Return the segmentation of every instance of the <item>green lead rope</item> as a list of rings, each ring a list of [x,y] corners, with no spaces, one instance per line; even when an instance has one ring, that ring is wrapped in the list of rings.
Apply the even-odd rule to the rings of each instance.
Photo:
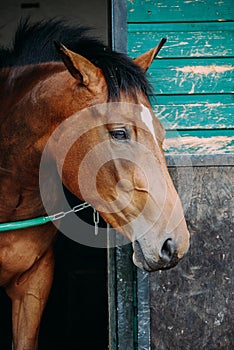
[[[48,222],[61,219],[67,215],[72,213],[76,213],[89,207],[92,205],[86,202],[82,202],[84,203],[77,205],[70,210],[69,210],[65,212],[64,211],[48,216],[44,216],[20,221],[5,223],[0,223],[0,232],[15,230],[31,227],[42,225],[48,223]],[[94,212],[95,234],[96,236],[98,232],[99,215],[98,212],[94,209],[93,208]]]
[[[1,223],[0,226],[0,232],[8,231],[12,230],[16,230],[31,227],[46,224],[46,223],[51,221],[51,218],[48,216],[43,216],[41,217],[30,219],[20,221],[5,223]]]

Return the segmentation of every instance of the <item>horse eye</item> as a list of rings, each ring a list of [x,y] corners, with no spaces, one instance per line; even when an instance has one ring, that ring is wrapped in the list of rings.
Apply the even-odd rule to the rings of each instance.
[[[113,139],[117,141],[129,141],[129,137],[125,129],[115,129],[117,130],[113,130],[109,132],[112,138]]]

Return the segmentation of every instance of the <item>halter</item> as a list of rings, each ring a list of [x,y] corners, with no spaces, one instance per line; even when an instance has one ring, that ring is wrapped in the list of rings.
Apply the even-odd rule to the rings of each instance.
[[[71,210],[64,212],[64,211],[48,216],[43,216],[35,218],[12,222],[6,223],[0,223],[0,232],[15,230],[32,227],[41,225],[58,220],[63,218],[67,215],[71,213],[75,213],[85,209],[92,206],[87,202],[83,203],[73,207]],[[99,235],[98,234],[99,214],[95,208],[93,208],[93,220],[95,228],[95,232],[94,230],[95,235]]]

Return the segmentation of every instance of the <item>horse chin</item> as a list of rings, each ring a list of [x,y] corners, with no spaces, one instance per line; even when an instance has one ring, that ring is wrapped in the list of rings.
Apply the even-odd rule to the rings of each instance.
[[[133,256],[133,261],[134,265],[141,269],[146,271],[149,272],[153,271],[144,258],[142,259],[138,259],[138,258],[135,253],[134,251]]]
[[[160,270],[165,270],[170,269],[176,266],[180,259],[178,257],[176,253],[171,260],[167,263],[159,257],[158,260],[146,259],[144,255],[141,247],[138,241],[134,241],[133,244],[133,251],[134,249],[133,258],[133,263],[139,268],[144,270],[148,272],[152,272]]]
[[[134,249],[133,258],[133,263],[139,268],[149,272],[154,271],[155,271],[148,263],[145,258],[143,252],[139,243],[137,242],[139,241],[134,241],[133,244],[133,251]]]

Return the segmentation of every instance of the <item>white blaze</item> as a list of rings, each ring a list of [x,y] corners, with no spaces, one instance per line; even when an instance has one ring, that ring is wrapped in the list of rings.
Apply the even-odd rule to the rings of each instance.
[[[143,123],[144,123],[151,133],[155,140],[155,141],[157,145],[157,139],[156,137],[154,128],[153,123],[153,118],[151,114],[148,109],[144,106],[142,105],[141,119]]]

